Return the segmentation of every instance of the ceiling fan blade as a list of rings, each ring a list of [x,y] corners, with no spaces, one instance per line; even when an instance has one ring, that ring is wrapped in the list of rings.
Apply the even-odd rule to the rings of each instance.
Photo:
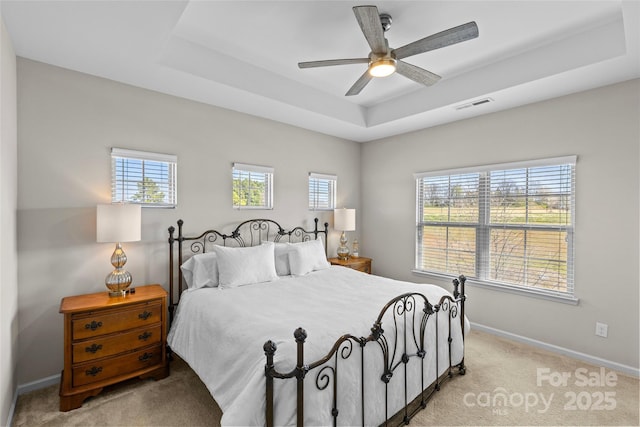
[[[472,21],[467,23],[432,35],[408,44],[399,48],[393,50],[397,59],[402,59],[414,55],[437,49],[465,41],[478,37],[478,28],[476,23]]]
[[[304,62],[299,62],[298,65],[300,69],[309,68],[329,66],[342,65],[365,63],[369,63],[369,58],[351,58],[349,59],[344,59],[324,60]]]
[[[372,51],[377,54],[387,54],[387,45],[378,10],[376,6],[355,6],[353,9],[354,13],[364,35]]]
[[[414,81],[425,85],[430,86],[436,83],[441,77],[438,75],[424,69],[408,63],[398,60],[396,64],[396,72],[403,76],[408,78]]]
[[[353,85],[348,91],[345,95],[346,96],[351,96],[359,94],[362,90],[373,78],[370,74],[369,74],[368,69]]]

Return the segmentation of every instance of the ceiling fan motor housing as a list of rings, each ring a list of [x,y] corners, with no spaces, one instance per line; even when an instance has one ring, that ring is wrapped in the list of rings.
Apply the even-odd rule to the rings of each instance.
[[[385,32],[389,30],[391,26],[392,20],[392,16],[386,13],[382,13],[379,15],[382,26],[383,31]]]

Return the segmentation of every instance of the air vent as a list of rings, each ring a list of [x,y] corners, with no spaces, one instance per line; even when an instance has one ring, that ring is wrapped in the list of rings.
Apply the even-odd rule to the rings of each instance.
[[[482,99],[476,100],[469,103],[459,105],[453,108],[457,109],[455,110],[460,110],[464,109],[481,105],[495,101],[491,98],[484,98]]]

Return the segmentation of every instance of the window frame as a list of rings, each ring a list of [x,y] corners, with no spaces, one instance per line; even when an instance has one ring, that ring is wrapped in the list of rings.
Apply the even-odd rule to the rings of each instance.
[[[166,208],[175,208],[178,202],[177,185],[177,163],[178,159],[176,155],[119,148],[111,148],[111,199],[112,203],[130,203],[139,204],[143,207]],[[139,191],[138,183],[144,183],[145,178],[158,177],[151,174],[147,175],[144,171],[148,163],[160,164],[162,168],[166,168],[166,179],[161,179],[157,182],[153,181],[166,192],[165,198],[166,202],[156,202],[140,201],[131,199],[132,195],[132,189],[125,189],[126,186],[136,185]],[[141,166],[142,172],[141,180],[134,179],[130,176],[134,173],[127,173],[125,178],[124,170],[129,168],[128,162],[142,162]],[[119,168],[122,168],[122,173],[118,174]],[[117,165],[121,161],[123,162],[121,166]],[[164,178],[165,173],[163,170],[162,174]],[[154,165],[154,168],[159,167]]]
[[[266,166],[238,163],[237,162],[232,164],[232,208],[242,210],[248,209],[253,210],[273,210],[274,176],[274,168]],[[248,174],[249,183],[253,181],[252,175],[257,177],[262,176],[265,186],[264,204],[258,205],[244,205],[236,204],[233,195],[236,189],[236,172]]]
[[[332,211],[336,208],[337,192],[337,175],[326,174],[310,172],[308,177],[309,205],[308,209],[312,211]],[[319,207],[319,200],[324,196],[327,200],[327,206],[323,207]],[[323,180],[326,184],[327,188],[326,192],[320,190],[320,184]],[[313,185],[312,181],[317,183]]]
[[[449,273],[442,271],[421,269],[422,249],[422,231],[425,224],[457,228],[470,227],[476,230],[476,236],[474,242],[475,268],[478,277],[470,277],[467,283],[517,294],[537,297],[576,305],[579,301],[575,294],[575,250],[574,246],[575,234],[576,164],[577,156],[564,156],[559,157],[533,160],[427,172],[414,174],[416,197],[416,219],[414,273],[421,275],[450,278],[465,272]],[[519,223],[515,225],[491,223],[491,208],[490,173],[494,172],[524,169],[529,173],[531,168],[559,167],[565,165],[570,167],[570,216],[566,224],[548,225],[541,225]],[[497,229],[535,230],[548,229],[566,234],[567,243],[566,254],[566,291],[550,289],[523,284],[492,280],[490,275],[491,231]],[[421,205],[422,198],[421,189],[424,178],[448,177],[478,174],[477,218],[477,222],[427,221],[422,220],[423,211]],[[534,195],[527,186],[526,198]],[[526,256],[522,260],[530,258]],[[450,198],[446,201],[450,203]]]

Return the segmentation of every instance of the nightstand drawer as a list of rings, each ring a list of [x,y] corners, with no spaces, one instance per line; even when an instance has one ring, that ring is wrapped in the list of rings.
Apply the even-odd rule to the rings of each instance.
[[[160,302],[149,304],[141,304],[129,307],[125,310],[115,311],[104,311],[87,316],[79,317],[74,317],[72,321],[72,332],[74,341],[80,339],[93,337],[152,324],[161,322],[161,313],[162,307]]]
[[[142,347],[157,343],[161,341],[161,324],[147,328],[142,328],[124,333],[73,343],[73,363],[78,363],[114,355],[124,351]]]
[[[155,346],[142,349],[135,352],[112,358],[108,358],[73,367],[73,386],[76,387],[104,380],[121,375],[125,375],[149,367],[162,363],[162,345]]]
[[[355,259],[353,259],[348,267],[352,269],[370,274],[371,274],[371,262],[369,261],[361,261],[363,262],[352,261]]]
[[[345,267],[350,268],[354,270],[359,271],[366,273],[371,274],[372,270],[371,266],[372,264],[372,259],[364,257],[351,257],[347,259],[331,258],[327,259],[332,265],[336,265]]]

